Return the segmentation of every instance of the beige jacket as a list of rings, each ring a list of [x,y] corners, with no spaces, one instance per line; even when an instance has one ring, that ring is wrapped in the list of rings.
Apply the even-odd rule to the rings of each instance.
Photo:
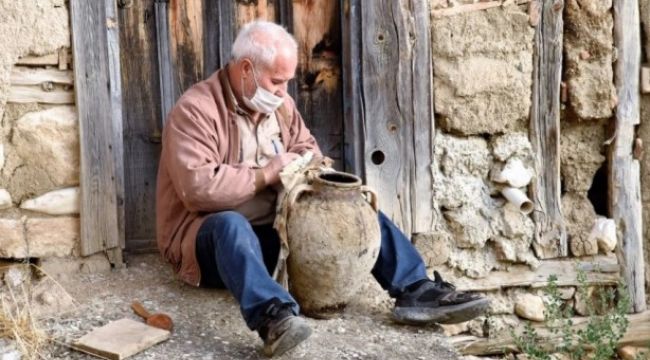
[[[226,70],[220,69],[206,80],[198,83],[185,92],[170,112],[163,131],[162,148],[157,179],[156,216],[157,245],[164,259],[172,264],[176,273],[187,283],[198,286],[200,281],[200,270],[196,259],[195,248],[196,235],[205,217],[211,213],[233,209],[254,197],[261,189],[260,171],[238,163],[240,152],[239,132],[235,119],[243,110],[239,108],[230,88]],[[283,106],[275,113],[279,121],[282,144],[287,151],[300,154],[309,149],[320,157],[321,153],[315,140],[305,125],[291,98],[287,97]]]

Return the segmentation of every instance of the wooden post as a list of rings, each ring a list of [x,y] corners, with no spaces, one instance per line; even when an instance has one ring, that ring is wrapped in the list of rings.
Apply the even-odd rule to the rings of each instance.
[[[343,126],[341,62],[341,33],[339,3],[328,0],[316,0],[308,2],[293,2],[292,12],[293,24],[293,32],[298,44],[298,54],[299,62],[296,74],[297,95],[296,99],[297,107],[305,120],[307,126],[318,141],[320,147],[325,154],[334,160],[337,168],[342,169]]]
[[[233,43],[237,32],[236,19],[236,6],[233,1],[209,0],[203,0],[204,16],[204,77],[208,76],[217,69],[226,65],[230,58],[232,43]]]
[[[155,13],[156,4],[154,0],[135,1],[131,7],[120,8],[120,45],[122,52],[121,61],[123,91],[124,137],[125,197],[125,226],[126,248],[129,252],[148,251],[156,251],[155,230],[155,212],[156,178],[160,153],[161,134],[164,116],[162,112],[160,78],[157,41],[158,37],[156,23],[152,17]],[[139,54],[138,61],[133,61],[132,54]],[[165,76],[173,77],[171,73]],[[145,17],[150,20],[144,22]]]
[[[533,246],[537,256],[543,259],[566,256],[568,252],[566,229],[561,208],[560,161],[560,93],[562,62],[563,26],[562,12],[564,4],[563,0],[547,1],[536,0],[529,5],[539,7],[541,17],[536,29],[535,40],[533,91],[533,101],[531,111],[530,138],[535,157],[537,177],[532,180],[531,197],[535,203],[536,210],[533,216],[536,228]]]
[[[361,3],[357,0],[343,0],[341,7],[342,37],[342,64],[343,86],[344,136],[344,170],[358,175],[364,179],[366,178],[365,172],[364,159],[365,122],[363,120],[363,101],[361,89],[361,62],[362,58],[361,47]]]
[[[121,93],[119,77],[119,44],[116,40],[118,32],[115,4],[114,0],[95,1],[73,0],[70,2],[75,79],[76,101],[79,117],[81,164],[80,180],[81,186],[81,255],[88,255],[108,249],[119,248],[123,243],[121,226],[123,189],[121,157],[122,153],[122,134]]]
[[[344,101],[358,101],[359,112],[346,110],[354,129],[364,135],[363,160],[367,183],[378,191],[380,202],[380,207],[406,234],[431,231],[433,219],[432,161],[433,157],[432,137],[434,132],[432,90],[432,73],[430,43],[430,30],[428,0],[395,1],[391,0],[364,1],[350,0],[343,3],[343,10],[348,23],[344,28],[350,31],[343,35],[349,37],[345,47],[352,58],[346,65],[351,67],[346,72],[348,81],[355,71],[359,72],[358,85],[353,82],[347,92],[352,92],[353,98]]]
[[[614,42],[618,52],[618,58],[615,65],[614,74],[618,103],[615,114],[614,139],[610,146],[608,155],[609,203],[610,214],[617,224],[619,243],[618,247],[624,278],[630,293],[633,306],[633,312],[638,313],[646,310],[644,280],[645,282],[642,235],[642,208],[640,196],[640,172],[639,161],[634,159],[632,151],[635,138],[635,126],[639,124],[639,77],[641,57],[638,0],[615,0],[613,4],[614,14]]]

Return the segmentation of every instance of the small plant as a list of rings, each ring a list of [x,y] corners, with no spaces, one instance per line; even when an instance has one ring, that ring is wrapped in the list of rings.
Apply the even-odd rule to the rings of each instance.
[[[540,335],[537,329],[528,322],[521,334],[516,334],[513,329],[511,333],[518,349],[532,359],[545,360],[551,360],[551,354],[558,353],[564,354],[573,359],[586,359],[588,351],[592,360],[603,360],[610,359],[614,356],[618,342],[626,332],[629,322],[627,316],[630,306],[630,299],[626,287],[621,282],[614,288],[610,287],[598,289],[595,297],[590,294],[585,272],[578,271],[577,279],[578,283],[578,293],[585,301],[588,318],[584,326],[574,327],[572,308],[566,305],[562,300],[557,283],[557,276],[553,275],[549,276],[547,285],[544,291],[545,295],[545,318],[544,325],[552,341],[544,345],[544,337]]]

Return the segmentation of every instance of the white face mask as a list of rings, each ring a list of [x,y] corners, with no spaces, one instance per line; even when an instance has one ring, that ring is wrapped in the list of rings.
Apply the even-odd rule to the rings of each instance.
[[[257,81],[256,76],[254,69],[253,70],[253,78],[256,85],[256,89],[255,93],[252,98],[248,98],[243,94],[242,98],[245,105],[255,111],[266,114],[269,114],[275,111],[278,107],[282,105],[284,101],[284,97],[279,97],[275,95],[267,90],[262,88]],[[242,80],[242,90],[243,88],[243,77]]]

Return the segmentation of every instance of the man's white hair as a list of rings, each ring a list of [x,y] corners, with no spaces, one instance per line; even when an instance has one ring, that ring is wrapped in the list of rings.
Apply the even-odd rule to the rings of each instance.
[[[297,43],[293,36],[289,33],[281,26],[272,22],[257,20],[243,26],[239,32],[233,44],[231,54],[232,60],[238,61],[244,58],[249,58],[255,65],[268,66],[272,65],[276,57],[278,48],[281,48],[282,44],[297,53]]]

